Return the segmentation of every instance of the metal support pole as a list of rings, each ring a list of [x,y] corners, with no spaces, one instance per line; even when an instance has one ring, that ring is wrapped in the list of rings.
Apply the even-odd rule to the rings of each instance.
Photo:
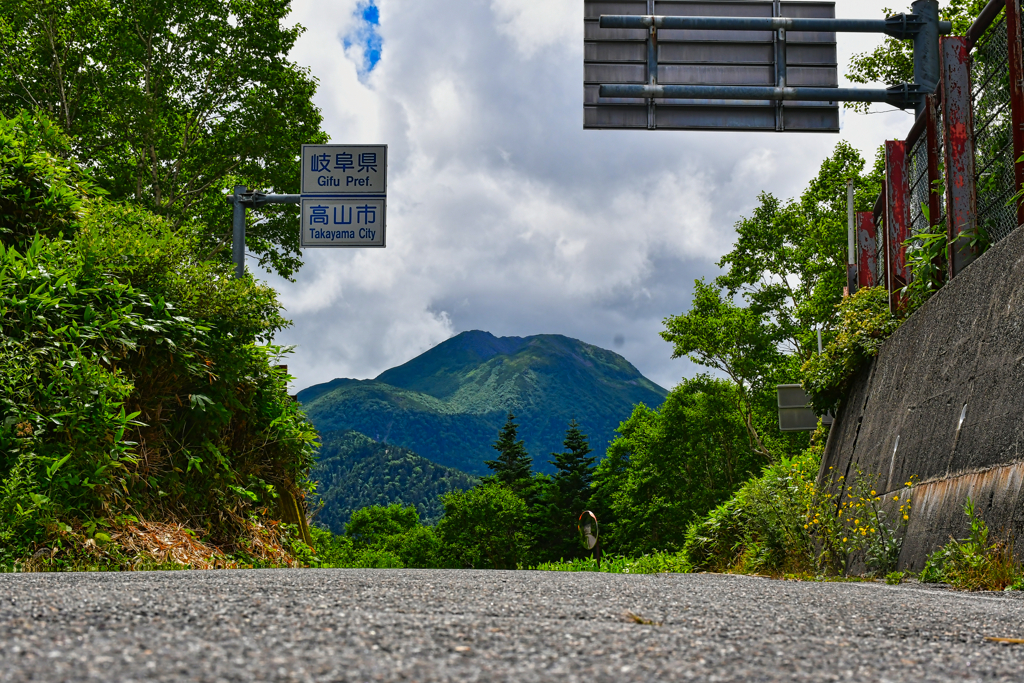
[[[1024,45],[1022,45],[1021,12],[1020,0],[1006,0],[1006,22],[1008,38],[1009,66],[1013,153],[1015,164],[1015,190],[1020,190],[1024,184],[1024,162],[1016,161],[1024,155]],[[1024,224],[1024,203],[1016,199],[1017,203],[1017,219],[1018,225]]]
[[[921,98],[916,85],[903,85],[880,89],[806,87],[738,86],[704,85],[665,85],[609,84],[600,86],[600,98],[662,98],[702,100],[715,99],[765,101],[785,101],[790,100],[827,102],[846,101],[869,102],[885,102],[903,109],[917,106]]]
[[[895,312],[903,308],[903,298],[900,290],[907,285],[909,277],[909,269],[906,262],[906,251],[905,242],[908,238],[910,222],[909,191],[909,178],[907,174],[907,146],[905,141],[885,141],[886,159],[885,239],[887,272],[887,284],[890,295],[890,311]]]
[[[856,235],[855,208],[854,206],[855,196],[854,180],[850,178],[847,180],[848,228],[848,248],[847,271],[847,288],[849,296],[855,294],[857,289],[857,270]]]
[[[787,38],[785,29],[778,29],[774,35],[775,84],[777,88],[787,88]],[[784,107],[781,101],[777,101],[775,105],[776,131],[781,132],[785,130]],[[781,17],[781,0],[773,0],[773,17]]]
[[[914,37],[913,53],[914,63],[914,81],[925,95],[935,92],[940,80],[940,62],[939,41],[940,29],[938,0],[916,0],[912,5],[912,11],[921,21],[918,32]],[[915,109],[915,115],[920,116],[926,109],[926,103],[922,97]]]
[[[652,24],[648,30],[647,61],[647,84],[655,87],[658,83],[658,28]],[[655,130],[657,121],[656,114],[656,104],[653,98],[648,100],[648,130]],[[647,0],[647,5],[648,13],[653,15],[654,11],[654,4],[655,0]]]
[[[827,32],[882,33],[901,39],[912,39],[928,20],[914,14],[902,14],[879,20],[859,19],[769,17],[718,17],[696,16],[622,15],[600,15],[599,28],[610,29],[646,29],[652,25],[660,29],[691,30],[774,31],[780,29],[802,32]],[[940,33],[949,34],[952,30],[952,22],[938,20],[936,8],[934,28]],[[937,7],[937,0],[917,0],[921,3],[935,2]]]
[[[929,218],[930,227],[938,225],[943,218],[941,196],[937,190],[940,183],[940,175],[939,168],[940,164],[938,136],[939,115],[938,111],[938,97],[930,94],[926,99],[927,110],[925,140],[927,147],[928,196]],[[944,275],[946,271],[945,255],[935,257],[934,263],[940,279],[944,279]]]
[[[245,239],[246,226],[245,211],[247,207],[256,208],[269,204],[288,204],[297,205],[301,203],[301,195],[293,194],[266,194],[258,192],[249,192],[245,185],[234,186],[234,194],[226,196],[227,202],[233,205],[232,260],[235,264],[235,279],[244,277]]]
[[[858,260],[856,282],[858,289],[874,287],[876,283],[876,266],[877,250],[876,231],[873,212],[857,212],[856,220]]]
[[[974,130],[968,39],[961,37],[946,37],[941,40],[942,68],[942,91],[943,125],[947,228],[947,277],[953,278],[977,256],[970,248],[970,237],[960,235],[975,231],[977,220],[974,145],[972,134]]]
[[[239,279],[244,276],[245,240],[245,231],[246,227],[244,197],[248,191],[247,186],[237,184],[234,188],[233,201],[233,224],[232,247],[232,259],[235,264],[235,278]]]

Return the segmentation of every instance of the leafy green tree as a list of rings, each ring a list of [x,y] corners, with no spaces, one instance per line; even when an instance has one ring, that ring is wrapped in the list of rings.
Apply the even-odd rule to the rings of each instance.
[[[748,435],[751,449],[766,459],[771,455],[757,427],[755,414],[758,410],[759,397],[771,391],[773,381],[787,362],[786,356],[779,347],[767,316],[749,307],[739,307],[719,288],[698,280],[696,284],[691,311],[665,320],[666,330],[661,333],[664,339],[674,344],[673,358],[688,356],[699,364],[716,369],[726,374],[734,382],[736,406],[741,412]]]
[[[418,526],[419,522],[418,512],[414,506],[405,506],[396,503],[386,506],[370,506],[354,511],[345,528],[345,536],[351,539],[355,548],[360,548],[378,545],[390,536],[401,535]]]
[[[528,455],[523,441],[517,439],[517,432],[518,426],[515,422],[515,415],[509,411],[506,422],[500,431],[498,439],[492,446],[499,454],[495,460],[488,461],[484,463],[495,473],[488,478],[507,486],[517,493],[524,491],[531,483],[532,458]]]
[[[909,40],[902,41],[892,37],[886,37],[883,43],[870,52],[861,53],[853,57],[846,77],[856,83],[873,83],[880,82],[888,86],[906,83],[913,83],[913,42]],[[940,9],[940,17],[953,23],[952,35],[964,36],[989,0],[952,0]],[[870,103],[850,103],[846,107],[865,114],[870,107]],[[894,14],[893,9],[886,8],[882,11],[886,17]]]
[[[437,526],[437,533],[456,566],[468,568],[515,569],[530,553],[528,537],[524,530],[529,509],[523,499],[507,486],[492,481],[483,483],[468,491],[451,493],[444,497],[445,515]]]
[[[281,192],[298,192],[298,155],[301,143],[325,142],[320,111],[311,103],[317,83],[307,70],[286,59],[303,27],[283,24],[290,10],[289,0],[0,0],[0,113],[10,117],[22,109],[47,113],[75,141],[70,153],[86,167],[113,200],[131,200],[168,219],[175,229],[197,229],[199,256],[229,258],[231,238],[231,210],[222,192],[236,183]],[[301,265],[294,207],[265,208],[247,227],[247,249],[260,258],[260,264],[289,277]]]
[[[71,154],[72,142],[48,117],[33,116],[23,110],[0,125],[0,243],[25,249],[38,234],[51,238],[63,234],[70,239],[77,230],[82,219],[87,197],[97,195],[96,189],[88,175],[79,166],[66,164],[63,159]]]
[[[676,550],[681,547],[687,525],[723,501],[763,464],[763,460],[749,445],[743,415],[737,406],[735,383],[704,375],[680,383],[657,412],[642,405],[620,427],[620,435],[609,448],[609,457],[624,463],[622,474],[617,477],[618,489],[611,493],[611,516],[603,521],[609,546],[617,552],[640,553],[661,550]]]
[[[352,550],[348,557],[340,560],[340,564],[348,563],[352,566],[369,566],[374,555],[398,558],[402,566],[413,568],[427,568],[447,566],[442,544],[432,527],[421,525],[416,506],[405,506],[395,503],[387,506],[370,506],[354,511],[346,527],[344,539],[350,541]]]
[[[857,210],[868,210],[881,188],[881,168],[879,163],[867,174],[864,170],[865,163],[858,151],[846,142],[840,142],[798,201],[783,202],[768,194],[762,194],[753,214],[736,223],[737,242],[718,264],[727,271],[712,283],[698,280],[690,312],[667,318],[662,338],[674,344],[674,357],[686,356],[729,377],[736,386],[735,400],[745,422],[751,449],[768,460],[806,448],[807,435],[778,433],[775,412],[775,384],[799,382],[801,365],[816,352],[816,329],[823,329],[826,340],[833,336],[837,319],[836,308],[845,287],[847,230],[846,179],[855,179]]]

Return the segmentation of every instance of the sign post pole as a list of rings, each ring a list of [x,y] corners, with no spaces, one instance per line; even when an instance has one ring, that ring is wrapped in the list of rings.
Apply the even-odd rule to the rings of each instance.
[[[235,279],[243,278],[244,272],[245,242],[246,217],[243,197],[248,193],[246,185],[235,185],[233,197],[232,195],[233,205],[232,259],[235,265]]]
[[[267,204],[291,204],[300,206],[300,247],[304,249],[323,247],[385,247],[387,152],[387,145],[302,145],[301,194],[267,194],[250,190],[244,185],[236,185],[232,194],[225,197],[233,206],[232,255],[236,279],[244,276],[246,208],[258,208]]]
[[[847,183],[848,223],[848,235],[847,288],[849,296],[855,294],[857,289],[857,265],[855,207],[855,190],[853,178],[848,178]]]

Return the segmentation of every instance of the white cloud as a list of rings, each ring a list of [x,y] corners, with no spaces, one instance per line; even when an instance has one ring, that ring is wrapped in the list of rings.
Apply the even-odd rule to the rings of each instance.
[[[521,55],[528,58],[534,56],[540,49],[582,40],[581,2],[577,0],[492,0],[492,6],[496,20],[496,28],[502,34],[513,40]]]
[[[798,194],[839,139],[848,139],[871,156],[882,140],[905,134],[912,117],[899,113],[866,116],[844,115],[842,136],[704,132],[582,131],[582,4],[577,0],[458,0],[429,4],[418,0],[378,0],[384,57],[361,83],[362,52],[342,49],[342,38],[355,30],[356,0],[329,3],[294,0],[295,19],[308,27],[292,57],[321,80],[317,99],[334,142],[390,144],[388,246],[385,250],[310,250],[294,285],[270,276],[296,324],[279,341],[299,345],[289,362],[300,388],[341,376],[369,378],[466,329],[485,329],[499,335],[564,334],[619,351],[655,381],[670,386],[695,369],[685,360],[670,360],[671,348],[658,337],[663,317],[686,310],[694,278],[716,273],[714,263],[731,245],[735,220],[751,211],[762,189],[786,198]],[[839,0],[840,16],[879,16],[884,2]],[[840,36],[841,70],[854,52],[870,49],[878,37]]]

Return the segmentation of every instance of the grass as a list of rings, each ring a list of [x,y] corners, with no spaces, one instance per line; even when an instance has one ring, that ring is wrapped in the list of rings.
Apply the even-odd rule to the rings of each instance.
[[[692,572],[692,565],[683,553],[656,553],[635,558],[630,558],[620,555],[606,555],[599,564],[594,558],[580,558],[568,561],[542,563],[532,568],[539,571],[590,572],[629,574],[686,573]]]

